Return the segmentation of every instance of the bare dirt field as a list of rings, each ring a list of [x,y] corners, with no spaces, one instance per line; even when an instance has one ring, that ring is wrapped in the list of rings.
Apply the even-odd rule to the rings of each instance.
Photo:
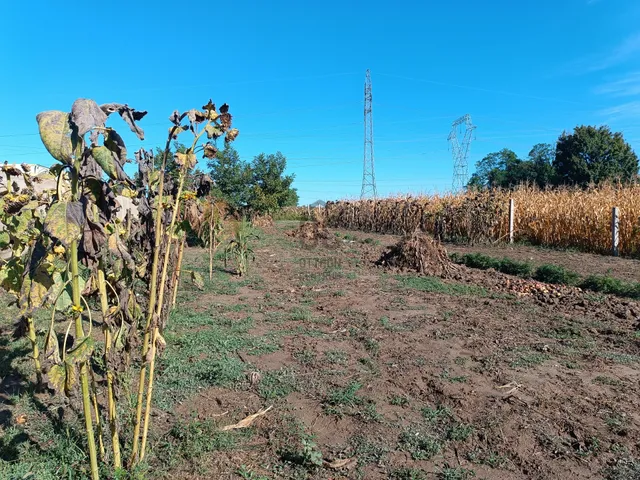
[[[261,231],[247,278],[232,277],[219,263],[213,280],[201,292],[185,281],[166,336],[167,346],[160,363],[148,478],[213,479],[469,479],[640,479],[640,305],[632,300],[583,292],[571,287],[523,288],[527,281],[492,271],[472,270],[459,265],[447,279],[388,270],[374,264],[386,246],[399,241],[397,237],[332,230],[328,239],[312,240],[284,235],[297,223],[280,222]],[[493,256],[564,265],[582,274],[607,273],[627,280],[639,280],[639,261],[525,247],[449,247],[450,252],[482,252]],[[207,261],[202,249],[189,249],[185,267],[207,271]],[[221,431],[223,426],[235,423],[267,406],[272,408],[245,429]],[[30,411],[26,401],[5,393],[9,418]],[[10,343],[3,343],[4,354],[14,365]]]

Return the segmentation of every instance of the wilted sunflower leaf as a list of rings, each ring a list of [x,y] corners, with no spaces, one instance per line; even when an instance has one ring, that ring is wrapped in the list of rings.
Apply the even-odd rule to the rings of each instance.
[[[204,285],[204,280],[201,274],[200,273],[195,271],[191,271],[191,279],[194,285],[200,290],[204,290],[205,284]]]
[[[115,153],[108,148],[103,146],[99,146],[91,148],[91,155],[104,171],[112,180],[129,181],[128,177],[124,171]]]
[[[73,388],[77,380],[77,370],[75,364],[67,360],[64,362],[65,372],[65,381],[64,388],[66,396],[70,396]]]
[[[20,294],[19,303],[21,310],[26,311],[43,306],[48,296],[49,290],[53,287],[53,282],[44,264],[40,263],[34,267],[30,266],[26,271],[22,282],[22,286]]]
[[[60,393],[65,392],[66,378],[66,370],[65,365],[61,364],[54,364],[50,369],[47,374],[48,380],[49,385],[55,390]]]
[[[4,230],[0,232],[0,250],[4,250],[10,246],[10,237],[8,232]]]
[[[84,228],[83,241],[83,248],[84,252],[93,258],[97,258],[106,239],[105,229],[105,225],[99,222],[95,222],[88,218]]]
[[[121,117],[129,126],[132,132],[134,132],[140,140],[144,140],[144,132],[135,122],[142,119],[147,113],[146,111],[138,111],[129,107],[128,105],[124,104],[110,103],[112,104],[104,104],[100,106],[103,112],[108,115],[114,112],[118,112]]]
[[[174,112],[170,115],[169,120],[171,122],[175,125],[179,125],[181,121],[182,117],[179,112],[178,110],[174,110]]]
[[[77,99],[74,103],[72,107],[70,119],[77,127],[79,136],[83,136],[95,127],[104,125],[107,119],[107,115],[102,110],[95,101],[88,99]]]
[[[36,119],[38,123],[41,140],[52,157],[61,162],[69,164],[73,161],[74,155],[74,143],[72,140],[72,129],[68,114],[60,111],[46,111],[37,115]]]
[[[223,135],[223,130],[219,127],[213,124],[210,124],[206,125],[205,130],[207,134],[208,139],[216,139]]]
[[[80,174],[83,179],[101,179],[103,170],[91,154],[89,150],[85,150],[85,154],[83,156],[80,167]]]
[[[190,128],[189,127],[185,125],[183,126],[175,126],[169,127],[169,133],[174,140],[178,138],[178,135],[183,132],[188,130]]]
[[[20,292],[24,267],[20,257],[13,257],[0,266],[0,287],[1,287],[8,292],[18,296]]]
[[[187,165],[187,168],[192,168],[196,166],[197,160],[196,156],[192,151],[187,153],[176,153],[174,156],[174,160],[177,165],[182,166]]]
[[[44,346],[44,351],[45,359],[55,364],[59,364],[61,361],[59,345],[57,337],[52,325],[51,325],[46,338]]]
[[[116,351],[122,351],[125,347],[125,342],[128,331],[124,323],[123,323],[118,330],[115,335],[114,340],[114,344]]]
[[[120,135],[116,131],[112,129],[108,129],[105,133],[104,138],[104,146],[116,154],[119,159],[121,164],[124,164],[127,160],[127,152],[126,147],[124,141]]]
[[[90,337],[87,336],[82,339],[74,348],[68,351],[67,356],[67,361],[73,363],[81,363],[87,361],[91,356],[94,350],[94,340]]]
[[[200,111],[196,109],[192,109],[187,112],[187,118],[188,116],[190,122],[193,123],[200,123],[204,122],[207,118],[207,114]]]
[[[67,249],[73,241],[80,241],[86,220],[83,205],[79,202],[55,202],[49,209],[44,224],[45,231],[50,235],[60,241]]]

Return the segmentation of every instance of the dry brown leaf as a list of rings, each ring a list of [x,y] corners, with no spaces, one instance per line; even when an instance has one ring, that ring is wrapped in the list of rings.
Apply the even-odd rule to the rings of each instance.
[[[21,414],[16,417],[15,422],[18,425],[22,425],[26,423],[27,421],[27,417],[25,414]]]
[[[328,467],[334,469],[342,469],[340,468],[350,469],[356,466],[357,462],[357,458],[352,456],[351,458],[334,460],[333,462],[328,463]]]
[[[250,426],[256,418],[265,415],[268,411],[272,409],[273,406],[269,406],[269,407],[265,409],[261,409],[254,414],[250,415],[239,422],[235,424],[229,425],[222,428],[222,431],[229,431],[227,430],[246,428]]]

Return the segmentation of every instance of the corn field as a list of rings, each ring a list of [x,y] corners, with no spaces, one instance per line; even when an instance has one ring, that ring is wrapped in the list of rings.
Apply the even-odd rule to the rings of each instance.
[[[405,235],[419,228],[442,240],[453,241],[466,241],[472,243],[509,240],[509,200],[513,199],[515,204],[514,233],[515,240],[556,247],[577,249],[588,252],[609,254],[612,249],[611,219],[613,207],[619,207],[619,250],[621,255],[636,256],[640,253],[640,185],[620,186],[607,185],[586,190],[568,188],[553,190],[541,190],[530,187],[523,187],[514,191],[499,190],[416,197],[403,197],[369,200],[328,202],[323,212],[324,221],[331,227],[389,234]]]

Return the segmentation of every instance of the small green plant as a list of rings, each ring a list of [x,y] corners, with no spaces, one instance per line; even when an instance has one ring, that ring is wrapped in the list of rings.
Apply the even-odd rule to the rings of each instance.
[[[379,344],[375,339],[371,338],[367,338],[364,342],[365,349],[369,352],[370,355],[374,357],[378,356],[380,348]]]
[[[475,477],[475,473],[473,470],[467,469],[460,467],[452,467],[446,462],[441,469],[437,472],[436,476],[438,480],[466,480],[472,477]]]
[[[225,268],[229,255],[233,256],[236,264],[237,275],[242,276],[247,273],[248,263],[249,259],[255,260],[255,256],[253,250],[250,245],[250,241],[259,239],[259,237],[251,232],[251,223],[245,219],[234,223],[233,230],[233,238],[230,239],[225,249]]]
[[[337,388],[330,391],[326,397],[324,404],[325,411],[330,414],[340,417],[344,415],[345,410],[360,406],[364,403],[364,399],[358,396],[357,393],[363,385],[357,382],[352,382],[344,388]]]
[[[404,396],[400,395],[392,395],[389,401],[390,404],[395,406],[399,406],[403,407],[408,406],[409,402],[408,398]]]
[[[605,376],[598,376],[594,378],[592,382],[598,384],[612,386],[618,386],[623,385],[621,381],[617,379]]]
[[[540,352],[530,350],[526,348],[519,348],[513,351],[517,353],[510,363],[510,368],[532,368],[542,364],[550,358],[548,354]]]
[[[421,411],[423,417],[430,422],[436,422],[443,419],[447,419],[452,417],[452,413],[450,409],[446,407],[442,406],[435,407],[437,408],[424,407]]]
[[[472,462],[478,464],[483,464],[488,466],[492,468],[501,468],[507,463],[507,459],[503,456],[493,451],[488,452],[481,450],[475,450],[470,452],[466,455],[467,459]]]
[[[464,376],[451,376],[448,370],[444,369],[442,373],[441,371],[440,378],[441,378],[448,381],[452,383],[466,383],[468,377]]]
[[[316,358],[316,354],[313,350],[305,349],[294,353],[293,355],[299,362],[303,364],[308,365],[314,362]]]
[[[428,477],[426,472],[424,470],[413,468],[402,467],[391,472],[389,478],[392,480],[427,480]]]
[[[629,425],[629,418],[626,414],[614,411],[606,415],[605,420],[606,424],[612,432],[618,435],[626,435],[628,431]]]
[[[298,390],[299,385],[295,370],[285,367],[279,370],[266,372],[259,384],[258,393],[266,400],[271,400],[284,397],[293,392]]]
[[[414,460],[428,460],[440,453],[443,447],[442,441],[436,437],[419,431],[407,430],[400,435],[399,440],[399,448],[404,451],[408,451]]]
[[[324,352],[325,357],[329,363],[343,365],[345,364],[348,358],[348,354],[341,350],[328,350]]]
[[[244,465],[243,465],[236,470],[236,474],[240,476],[243,480],[270,480],[270,478],[266,476],[257,474]]]
[[[295,450],[289,448],[282,452],[281,456],[284,461],[312,469],[323,466],[323,456],[317,445],[310,436],[301,439],[299,448]]]
[[[470,437],[474,430],[472,426],[467,424],[460,423],[456,423],[449,427],[446,433],[446,438],[451,441],[465,441]]]
[[[603,471],[605,480],[637,480],[640,476],[640,459],[636,459],[628,456],[623,457],[615,460],[612,465],[609,466]]]

